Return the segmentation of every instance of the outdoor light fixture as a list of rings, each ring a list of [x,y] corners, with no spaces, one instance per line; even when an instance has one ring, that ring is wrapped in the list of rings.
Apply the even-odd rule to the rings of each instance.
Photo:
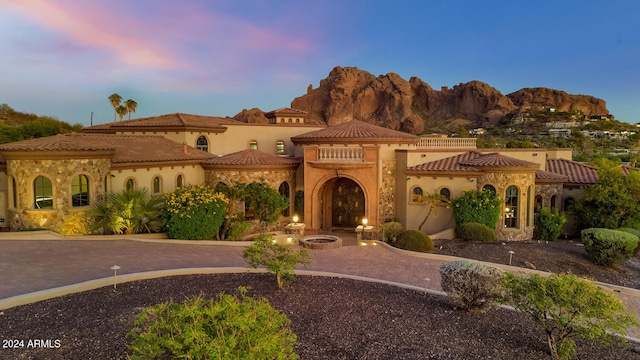
[[[367,226],[368,222],[368,219],[367,218],[363,218],[362,221],[363,226]]]
[[[298,215],[294,215],[292,219],[295,224],[297,224],[299,220],[299,219]]]
[[[117,270],[121,269],[121,267],[117,265],[115,265],[110,268],[112,270],[114,270],[114,290],[116,290],[116,280]]]

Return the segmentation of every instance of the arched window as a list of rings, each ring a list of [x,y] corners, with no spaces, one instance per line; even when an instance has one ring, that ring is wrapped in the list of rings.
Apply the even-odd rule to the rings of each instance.
[[[87,175],[77,175],[72,180],[72,206],[76,207],[89,206],[89,183]]]
[[[159,176],[155,176],[153,179],[153,194],[157,194],[161,193],[162,189],[162,182],[160,177]]]
[[[515,186],[509,186],[506,191],[505,202],[505,227],[512,228],[518,228],[518,188]]]
[[[286,198],[288,203],[290,204],[290,188],[288,183],[283,181],[280,185],[278,190],[280,195]],[[286,217],[289,216],[290,210],[290,206],[287,207],[287,208],[282,211],[282,215]]]
[[[204,136],[199,136],[197,139],[196,144],[196,148],[203,151],[208,152],[208,141],[206,137]]]
[[[108,174],[106,177],[105,175],[104,182],[104,192],[106,193],[108,192],[109,176]]]
[[[551,196],[550,203],[550,208],[552,209],[557,207],[557,197],[558,196],[555,195]]]
[[[17,189],[17,185],[16,181],[14,177],[12,177],[12,207],[18,207]]]
[[[125,187],[126,191],[131,191],[135,189],[135,181],[132,179],[128,179],[125,184]]]
[[[279,154],[285,153],[285,146],[284,141],[280,140],[276,142],[276,152]]]
[[[182,188],[183,186],[183,177],[182,175],[178,175],[176,178],[176,188]]]
[[[484,185],[482,189],[483,191],[486,190],[491,192],[495,195],[497,193],[495,187],[489,184],[485,185]]]
[[[258,142],[255,140],[251,140],[250,143],[250,149],[258,150]]]
[[[571,211],[573,208],[575,202],[574,198],[570,197],[568,197],[563,200],[563,211]]]
[[[535,206],[535,212],[537,212],[541,209],[542,205],[542,196],[540,195],[536,195],[535,199],[535,203],[534,208]]]
[[[423,199],[423,191],[421,187],[415,186],[412,191],[412,196],[411,201],[414,202],[421,202]]]
[[[52,183],[50,179],[44,176],[39,176],[35,178],[33,183],[34,189],[34,207],[37,209],[53,209],[53,192]]]
[[[532,214],[531,210],[532,194],[532,188],[530,185],[527,190],[527,199],[526,218],[526,225],[527,227],[531,226],[531,220]]]
[[[451,192],[447,187],[440,189],[439,193],[442,198],[444,198],[440,201],[443,203],[449,203],[447,202],[451,200]]]

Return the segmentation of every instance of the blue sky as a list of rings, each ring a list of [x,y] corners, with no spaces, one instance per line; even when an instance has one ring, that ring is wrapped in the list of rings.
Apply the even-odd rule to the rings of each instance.
[[[19,111],[47,115],[72,123],[88,125],[92,111],[94,125],[113,121],[113,109],[106,98],[114,92],[139,103],[134,118],[178,112],[231,117],[244,109],[257,107],[266,111],[288,106],[295,97],[305,94],[308,84],[317,87],[335,66],[354,66],[378,76],[392,71],[407,80],[416,75],[436,89],[478,79],[507,94],[525,87],[547,87],[605,99],[610,112],[620,121],[640,123],[640,0],[455,1],[441,0],[402,1],[354,0],[238,0],[234,1],[108,0],[0,0],[0,101]]]

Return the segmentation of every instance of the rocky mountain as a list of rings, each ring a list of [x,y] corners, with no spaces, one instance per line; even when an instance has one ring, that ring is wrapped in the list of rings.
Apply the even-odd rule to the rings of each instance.
[[[461,125],[468,128],[483,127],[490,127],[509,117],[524,112],[553,108],[562,111],[580,110],[586,115],[609,115],[605,101],[587,95],[570,95],[563,91],[544,88],[526,88],[504,96],[500,91],[481,81],[472,81],[436,90],[419,78],[412,76],[408,82],[395,73],[377,76],[354,67],[335,67],[325,79],[321,80],[318,89],[309,84],[306,94],[296,98],[291,103],[291,108],[308,111],[310,123],[325,123],[331,126],[355,119],[390,128],[416,134],[437,131],[456,131]],[[247,122],[267,122],[259,109],[244,110],[233,118]]]

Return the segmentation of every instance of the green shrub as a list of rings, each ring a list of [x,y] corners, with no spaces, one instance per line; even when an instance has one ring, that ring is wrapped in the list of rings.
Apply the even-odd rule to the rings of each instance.
[[[157,196],[150,195],[146,188],[130,190],[124,190],[114,193],[107,193],[104,199],[95,203],[85,214],[91,218],[93,222],[90,230],[105,234],[132,234],[146,232],[157,232],[161,230],[163,225],[161,214],[162,199]]]
[[[297,359],[298,355],[294,353],[294,346],[297,341],[296,336],[289,327],[290,321],[287,316],[272,308],[267,299],[256,300],[246,295],[246,288],[239,288],[241,295],[240,299],[231,295],[220,293],[216,299],[205,299],[201,296],[191,297],[181,304],[172,302],[162,303],[144,310],[136,316],[134,327],[126,336],[132,340],[127,346],[131,353],[130,359],[175,359],[179,358],[192,359]]]
[[[585,247],[585,250],[589,259],[598,265],[609,266],[622,262],[632,257],[638,245],[639,238],[632,234],[622,231],[608,229],[594,228],[590,228],[581,231],[581,240]]]
[[[236,220],[232,221],[228,231],[227,238],[229,240],[239,240],[243,238],[248,232],[252,228],[252,223],[249,221],[242,221],[238,219],[234,219]]]
[[[494,229],[500,217],[502,202],[492,191],[488,190],[479,191],[475,190],[464,191],[463,196],[452,199],[451,204],[455,221],[457,225],[470,222],[477,222]]]
[[[506,291],[505,301],[519,310],[531,315],[535,321],[541,325],[547,337],[547,341],[553,358],[559,358],[568,359],[576,353],[575,343],[571,338],[576,336],[589,340],[600,339],[604,345],[609,345],[613,333],[625,335],[626,328],[639,325],[637,320],[627,312],[621,300],[613,292],[607,292],[587,279],[581,279],[574,275],[552,274],[548,277],[543,277],[537,274],[527,278],[519,277],[512,274],[505,274],[502,281]]]
[[[457,237],[461,238],[468,241],[473,241],[486,242],[495,241],[496,237],[494,229],[482,224],[474,222],[467,222],[469,223],[464,223],[456,227],[456,233]]]
[[[400,232],[396,239],[395,246],[401,249],[412,251],[421,252],[431,252],[434,248],[433,242],[430,237],[426,234],[420,231],[416,230],[408,230]]]
[[[478,311],[483,312],[498,306],[500,304],[496,301],[502,294],[501,278],[504,272],[497,268],[485,265],[474,261],[462,260],[442,264],[439,269],[441,276],[441,284],[442,288],[452,300],[456,306],[467,311]]]
[[[640,238],[640,231],[636,229],[630,228],[619,228],[618,231],[621,231],[629,233],[634,235],[639,238]]]
[[[386,222],[380,225],[380,230],[384,235],[384,239],[387,243],[392,244],[397,237],[403,230],[402,224],[396,221],[389,221],[391,222]]]
[[[274,238],[269,235],[260,235],[255,238],[254,244],[243,251],[243,257],[252,268],[256,268],[261,265],[265,267],[268,272],[275,274],[278,288],[282,289],[284,285],[293,279],[295,266],[298,264],[309,264],[307,248],[300,248],[297,252],[290,246],[281,245],[276,243]]]
[[[534,238],[539,240],[552,241],[556,241],[561,233],[567,217],[563,214],[559,214],[557,208],[553,208],[551,211],[546,208],[542,208],[534,215]]]
[[[165,221],[165,227],[168,238],[176,239],[197,240],[208,239],[212,239],[217,236],[220,227],[225,219],[227,203],[228,199],[223,194],[215,192],[211,187],[205,186],[190,186],[183,188],[179,188],[172,192],[164,195],[164,206],[162,210],[162,216]]]

